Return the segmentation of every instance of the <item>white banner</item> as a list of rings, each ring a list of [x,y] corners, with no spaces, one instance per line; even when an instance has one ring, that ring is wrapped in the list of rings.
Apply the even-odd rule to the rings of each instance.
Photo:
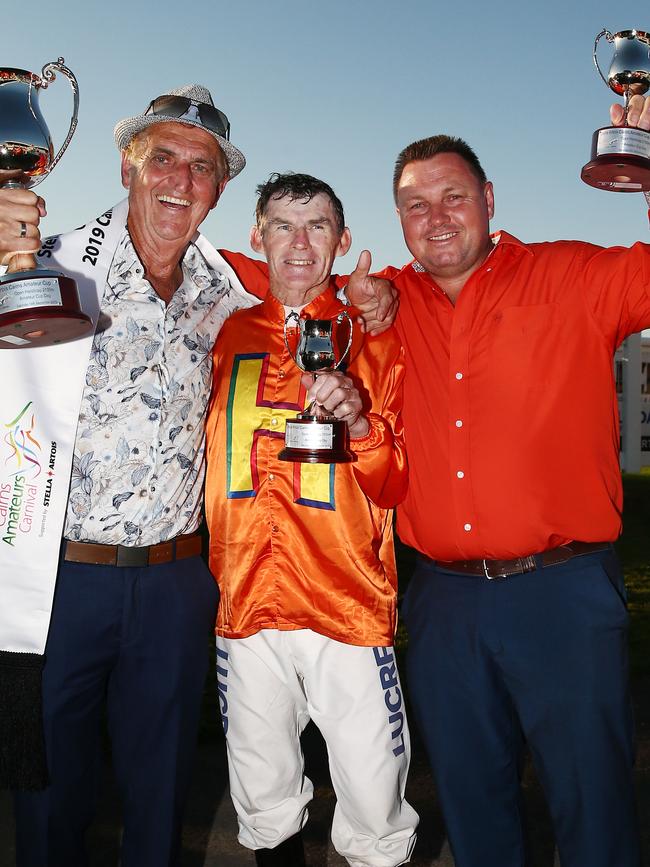
[[[0,530],[0,650],[43,654],[48,631],[70,480],[74,442],[93,333],[83,338],[57,346],[21,349],[4,349],[0,351]],[[92,222],[64,236],[46,240],[38,256],[40,265],[62,271],[76,281],[83,310],[90,315],[95,326],[109,268],[126,220],[129,205],[125,201]]]

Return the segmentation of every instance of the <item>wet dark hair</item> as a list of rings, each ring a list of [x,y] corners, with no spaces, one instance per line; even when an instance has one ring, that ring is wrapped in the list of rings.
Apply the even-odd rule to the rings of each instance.
[[[393,178],[393,193],[396,203],[399,183],[405,167],[408,163],[427,160],[444,153],[454,153],[461,157],[468,165],[480,182],[484,184],[488,179],[474,150],[461,138],[441,134],[413,142],[401,151],[396,160]]]
[[[327,183],[312,176],[304,174],[290,172],[288,173],[273,173],[266,182],[257,186],[256,191],[258,198],[255,211],[255,217],[258,228],[263,232],[264,216],[270,199],[277,200],[288,197],[293,201],[301,201],[308,202],[317,195],[322,193],[330,199],[335,212],[337,232],[342,235],[345,225],[345,221],[342,203],[333,190]]]

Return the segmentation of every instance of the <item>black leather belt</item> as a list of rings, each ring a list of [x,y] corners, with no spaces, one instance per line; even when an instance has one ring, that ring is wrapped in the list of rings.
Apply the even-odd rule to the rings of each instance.
[[[612,544],[603,542],[588,543],[573,541],[556,548],[545,551],[537,555],[530,555],[510,560],[481,559],[460,561],[449,561],[433,560],[423,555],[424,560],[446,570],[471,575],[485,577],[489,579],[504,577],[534,571],[537,567],[540,560],[542,567],[557,565],[564,563],[577,556],[608,550]]]
[[[180,535],[174,539],[154,545],[137,547],[133,546],[111,545],[64,540],[64,561],[97,565],[105,565],[123,567],[142,567],[167,563],[177,560],[200,555],[202,551],[202,538],[200,533]]]

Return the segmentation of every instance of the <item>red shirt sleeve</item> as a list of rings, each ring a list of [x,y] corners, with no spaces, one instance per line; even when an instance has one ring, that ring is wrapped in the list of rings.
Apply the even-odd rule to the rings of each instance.
[[[267,294],[269,285],[268,268],[266,261],[253,259],[242,253],[220,250],[221,254],[235,271],[239,279],[246,290],[262,300]]]
[[[265,261],[251,258],[245,254],[221,249],[220,253],[234,269],[238,277],[246,290],[257,297],[263,299],[267,294],[269,285],[268,266]],[[389,266],[379,272],[375,272],[375,276],[391,280],[399,273],[399,269]],[[346,286],[349,280],[349,275],[331,275],[338,290]]]

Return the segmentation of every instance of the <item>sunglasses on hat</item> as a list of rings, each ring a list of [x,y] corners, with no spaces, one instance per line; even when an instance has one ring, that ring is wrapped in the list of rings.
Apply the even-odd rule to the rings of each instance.
[[[186,114],[188,120],[199,121],[204,127],[229,141],[230,124],[226,115],[213,106],[184,96],[162,95],[151,101],[144,115],[164,116],[173,118],[184,119]]]

